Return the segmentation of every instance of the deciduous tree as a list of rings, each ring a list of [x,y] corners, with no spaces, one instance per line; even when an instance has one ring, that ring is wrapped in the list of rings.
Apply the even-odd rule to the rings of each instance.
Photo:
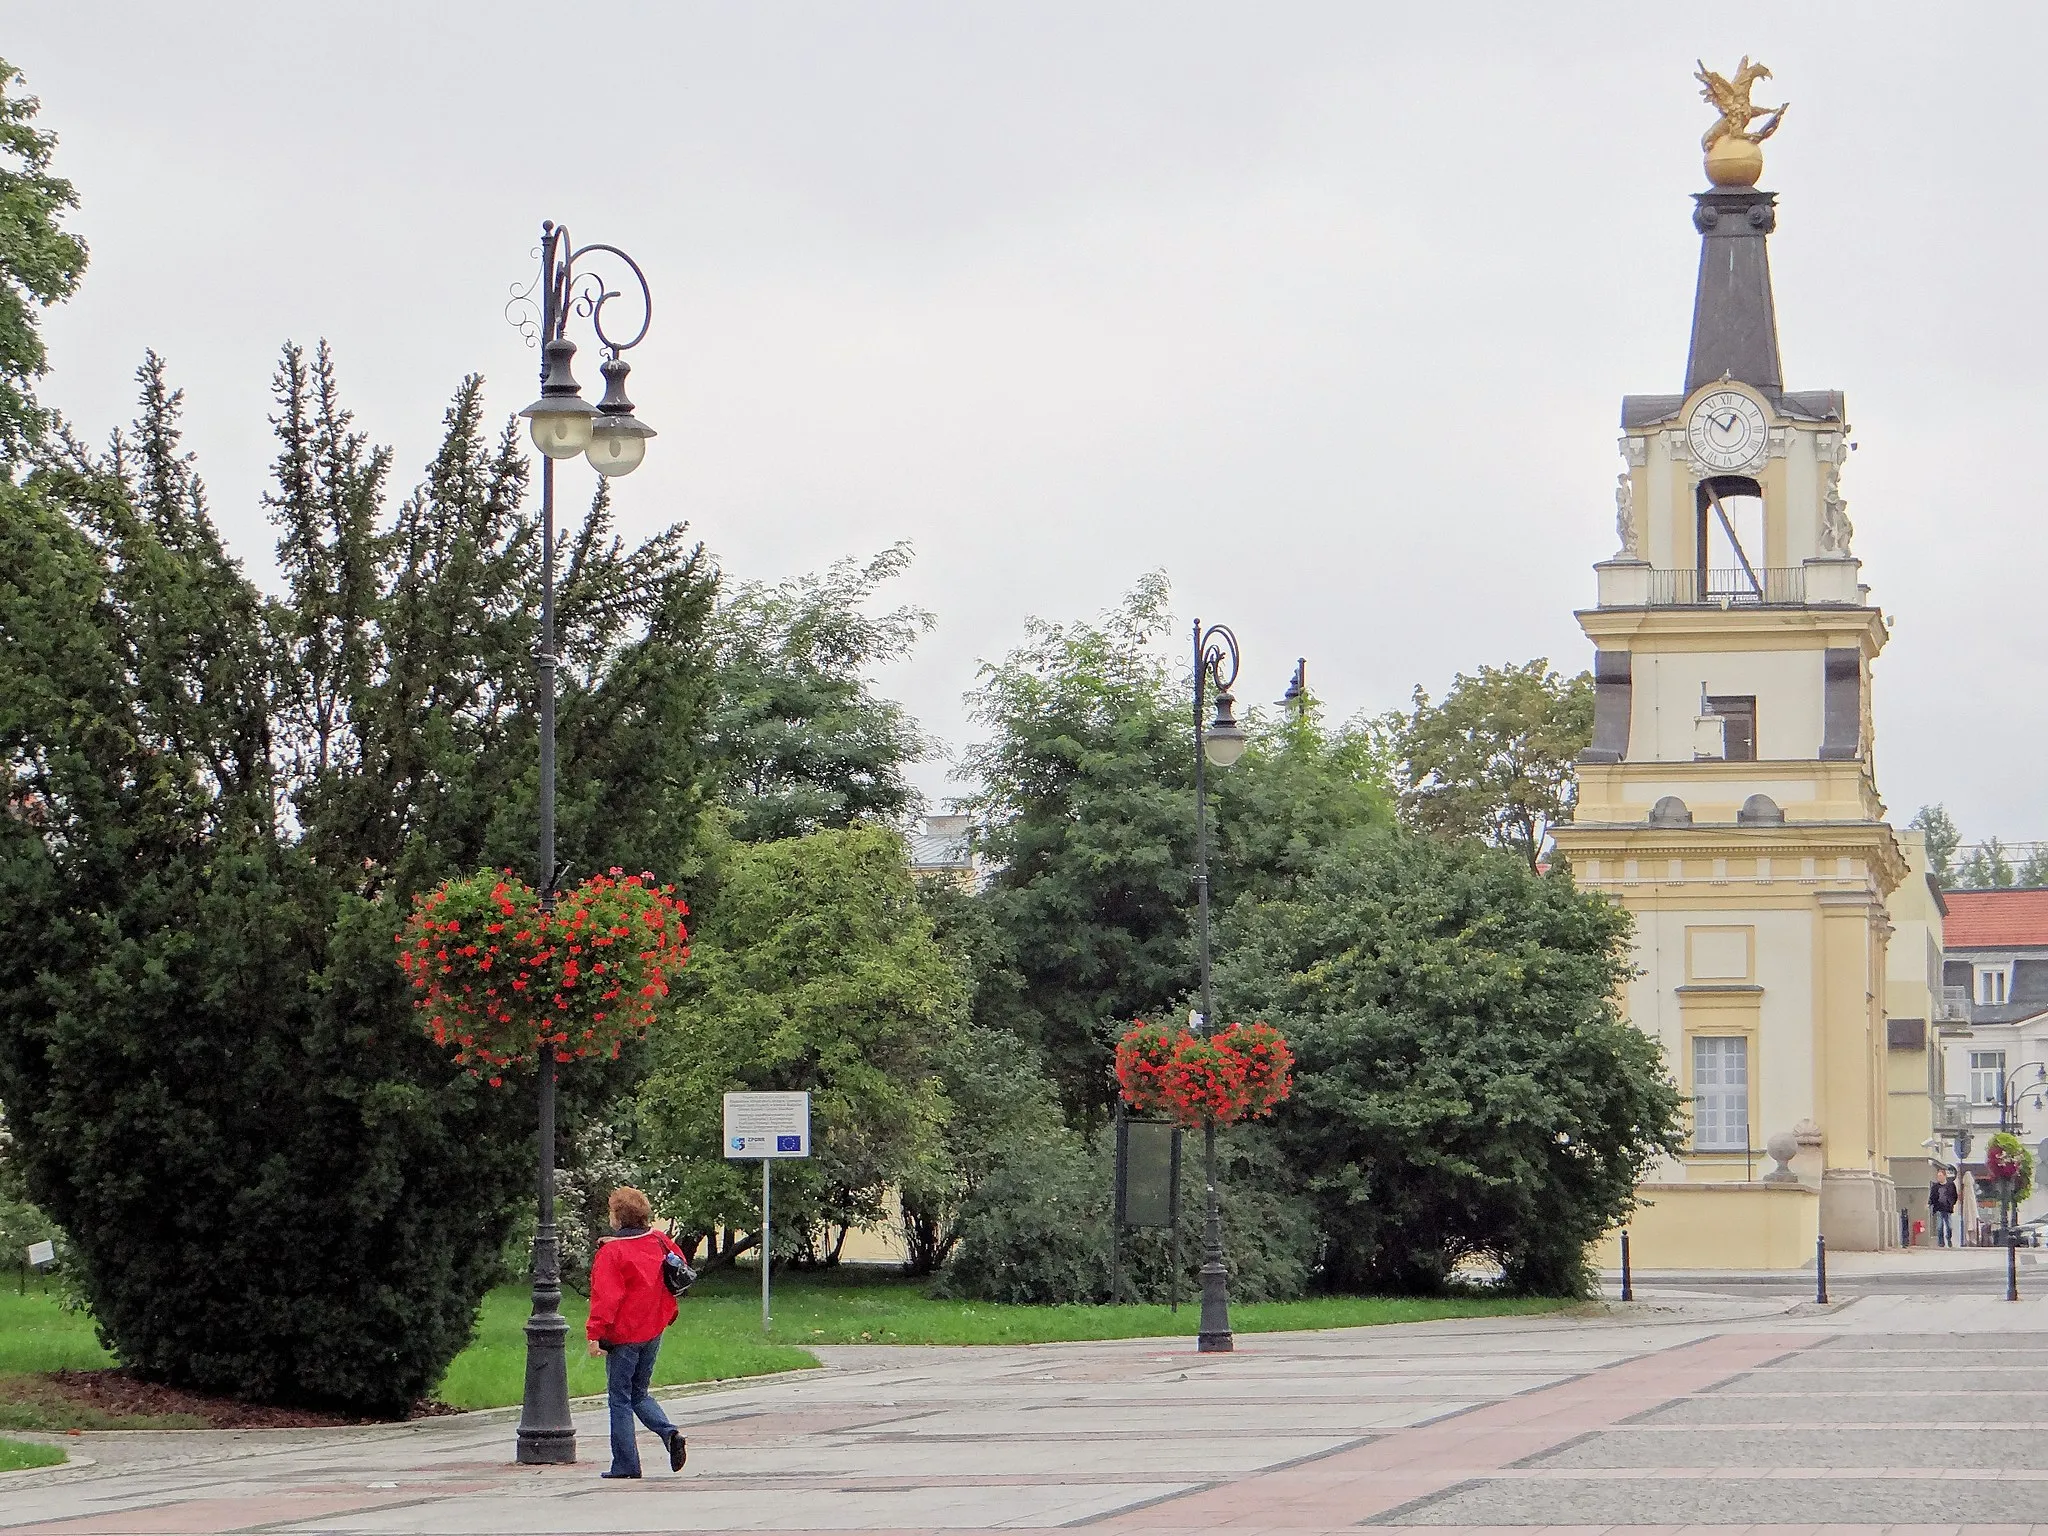
[[[1414,690],[1412,711],[1398,729],[1403,813],[1412,825],[1440,836],[1476,837],[1519,854],[1534,870],[1543,857],[1550,824],[1568,816],[1576,800],[1575,757],[1591,740],[1593,692],[1589,674],[1564,678],[1540,658],[1520,665],[1482,666],[1474,674],[1458,674],[1442,702],[1434,703],[1420,686]]]

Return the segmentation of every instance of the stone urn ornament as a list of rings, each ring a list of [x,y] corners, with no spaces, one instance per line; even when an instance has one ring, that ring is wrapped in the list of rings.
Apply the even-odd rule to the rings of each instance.
[[[1793,1131],[1781,1131],[1770,1136],[1767,1140],[1765,1150],[1778,1166],[1764,1176],[1763,1182],[1798,1183],[1798,1175],[1791,1169],[1790,1164],[1799,1151],[1799,1139]]]

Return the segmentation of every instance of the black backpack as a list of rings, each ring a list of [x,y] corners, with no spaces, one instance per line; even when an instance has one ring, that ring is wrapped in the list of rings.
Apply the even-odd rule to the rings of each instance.
[[[671,1295],[679,1297],[687,1293],[698,1279],[697,1273],[679,1252],[671,1247],[665,1252],[661,1268],[661,1279]]]

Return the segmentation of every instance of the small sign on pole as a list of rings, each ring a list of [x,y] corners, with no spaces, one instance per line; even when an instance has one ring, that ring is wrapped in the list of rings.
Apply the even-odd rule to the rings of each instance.
[[[54,1241],[44,1240],[29,1245],[27,1251],[28,1262],[33,1267],[39,1270],[54,1266],[56,1259]]]
[[[759,1243],[762,1286],[762,1320],[764,1333],[770,1329],[771,1221],[771,1172],[773,1161],[783,1158],[806,1158],[810,1152],[810,1101],[808,1092],[731,1092],[724,1095],[724,1156],[729,1160],[760,1159],[762,1166],[761,1225]]]

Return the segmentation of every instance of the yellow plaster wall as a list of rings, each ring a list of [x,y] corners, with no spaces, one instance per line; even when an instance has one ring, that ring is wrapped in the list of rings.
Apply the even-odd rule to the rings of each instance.
[[[1632,1267],[1638,1271],[1673,1269],[1736,1270],[1796,1268],[1813,1260],[1819,1228],[1819,1192],[1800,1184],[1725,1183],[1647,1184],[1640,1187],[1640,1205],[1629,1223]],[[1605,1268],[1619,1268],[1619,1232],[1609,1232],[1596,1247],[1596,1263]]]

